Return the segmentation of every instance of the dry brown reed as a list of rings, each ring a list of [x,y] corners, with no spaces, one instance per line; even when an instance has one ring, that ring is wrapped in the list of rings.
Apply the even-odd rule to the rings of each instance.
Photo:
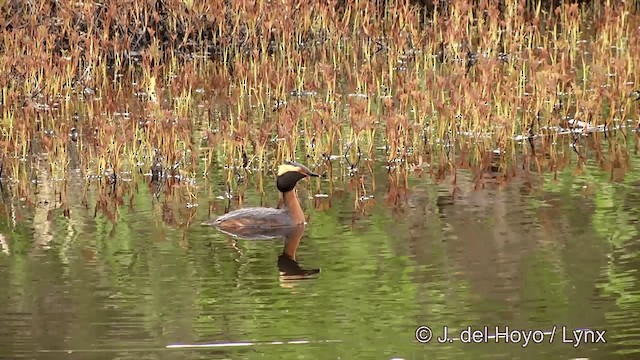
[[[71,164],[89,178],[102,178],[119,185],[122,174],[139,168],[155,182],[167,180],[184,181],[212,173],[212,166],[234,169],[271,169],[283,159],[306,158],[315,165],[334,159],[353,159],[356,150],[361,158],[383,160],[388,168],[430,173],[436,179],[450,178],[455,186],[457,167],[473,167],[480,189],[487,173],[498,172],[500,181],[509,180],[516,165],[534,171],[556,171],[570,148],[580,161],[593,152],[604,168],[619,169],[626,161],[627,133],[619,129],[638,126],[638,107],[630,93],[638,87],[639,19],[637,2],[596,1],[586,4],[565,4],[551,9],[542,1],[495,2],[451,0],[426,8],[405,0],[372,1],[283,1],[125,0],[80,2],[35,0],[28,3],[8,0],[2,5],[0,50],[0,148],[5,176],[25,185],[35,161],[47,160],[54,177],[64,178]],[[586,143],[584,134],[595,134],[611,143],[607,154],[595,142]],[[367,193],[353,175],[354,191]],[[186,202],[192,202],[195,190],[189,188]],[[100,209],[118,215],[103,202]],[[512,165],[495,167],[495,160]],[[514,154],[526,157],[513,162]]]

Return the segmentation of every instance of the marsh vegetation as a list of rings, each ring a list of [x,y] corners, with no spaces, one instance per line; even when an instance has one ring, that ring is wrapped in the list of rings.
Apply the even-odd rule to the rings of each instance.
[[[336,162],[351,177],[366,166],[385,166],[391,171],[425,172],[437,180],[449,179],[454,192],[458,171],[473,171],[479,189],[490,179],[503,182],[519,173],[556,172],[570,165],[581,172],[587,159],[594,159],[618,181],[625,175],[631,150],[636,151],[637,104],[633,95],[638,86],[639,23],[636,2],[596,1],[584,4],[534,2],[444,1],[428,7],[406,1],[369,2],[243,1],[134,1],[99,2],[5,1],[1,19],[4,30],[0,55],[2,118],[0,140],[2,185],[29,201],[35,183],[48,179],[63,180],[56,187],[64,204],[69,174],[77,171],[86,184],[98,181],[118,194],[132,175],[140,173],[164,187],[179,184],[181,203],[197,204],[197,187],[208,180],[212,167],[228,169],[223,185],[231,192],[248,173],[270,171],[284,159],[300,159],[321,170]]]

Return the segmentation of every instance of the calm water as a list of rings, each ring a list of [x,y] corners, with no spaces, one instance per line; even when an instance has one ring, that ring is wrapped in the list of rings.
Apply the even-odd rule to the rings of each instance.
[[[578,177],[568,168],[554,182],[551,175],[537,175],[528,181],[522,176],[505,186],[487,184],[484,190],[474,192],[470,172],[459,171],[459,190],[452,197],[450,181],[437,185],[427,176],[408,175],[407,180],[376,165],[372,174],[362,171],[363,185],[338,178],[305,184],[298,190],[309,219],[297,249],[298,264],[304,268],[320,268],[322,273],[312,279],[292,280],[279,276],[278,259],[283,250],[283,240],[239,241],[199,224],[209,217],[209,209],[218,214],[225,212],[224,187],[204,180],[197,208],[169,202],[163,195],[156,199],[143,178],[132,182],[134,196],[125,195],[116,226],[95,209],[96,197],[90,195],[85,206],[80,198],[71,198],[70,219],[55,205],[55,196],[42,190],[35,210],[11,196],[3,198],[0,228],[0,356],[9,359],[212,359],[224,358],[343,359],[472,359],[553,358],[623,359],[640,357],[639,226],[640,176],[631,171],[622,183],[609,183],[609,174],[591,165]],[[470,326],[494,334],[496,326],[536,332],[544,344],[496,344],[492,337],[487,344],[467,344],[460,339],[460,332]],[[605,331],[606,343],[573,345],[563,342],[562,328]],[[262,200],[249,175],[243,205],[259,205]],[[414,339],[418,326],[429,326],[436,336],[426,345]],[[268,206],[277,204],[271,178],[266,178],[264,200]],[[435,340],[446,325],[453,340],[442,345]],[[557,326],[553,342],[549,344],[552,327]],[[202,345],[183,349],[174,345]]]

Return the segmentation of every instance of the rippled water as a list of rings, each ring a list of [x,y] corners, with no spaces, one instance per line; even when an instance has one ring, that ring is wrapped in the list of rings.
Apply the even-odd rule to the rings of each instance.
[[[473,191],[472,175],[461,171],[458,177],[459,190],[452,195],[450,183],[435,184],[426,176],[389,174],[380,166],[362,185],[324,179],[319,185],[329,197],[313,197],[317,185],[303,185],[299,192],[309,220],[297,249],[296,260],[303,269],[321,268],[319,276],[296,281],[279,275],[278,258],[283,253],[283,240],[242,241],[198,224],[209,217],[208,203],[215,205],[214,213],[223,213],[225,200],[213,200],[225,192],[222,187],[201,194],[190,225],[167,226],[167,217],[182,219],[186,209],[169,209],[162,196],[157,200],[141,178],[132,198],[126,195],[115,225],[94,210],[95,199],[72,202],[70,219],[41,203],[33,210],[15,199],[5,198],[2,204],[0,270],[0,357],[10,359],[192,359],[237,358],[379,359],[540,358],[566,359],[585,358],[611,359],[636,358],[640,351],[640,295],[638,281],[638,229],[640,198],[637,194],[640,179],[631,171],[622,183],[609,183],[607,175],[593,166],[577,177],[568,169],[554,182],[551,175],[540,176],[534,183],[517,179],[504,186],[488,184],[484,190]],[[584,329],[605,331],[606,343],[573,345],[563,342],[562,330]],[[505,344],[505,338],[494,339],[495,327],[536,332],[543,344]],[[488,326],[486,344],[469,344],[460,332],[470,326],[475,330]],[[418,326],[430,326],[435,337],[425,345],[415,339]],[[259,205],[261,196],[250,188],[244,195],[245,205]],[[445,325],[452,340],[438,344]],[[266,192],[267,205],[276,205],[277,195]],[[368,191],[365,201],[359,201],[361,188]]]

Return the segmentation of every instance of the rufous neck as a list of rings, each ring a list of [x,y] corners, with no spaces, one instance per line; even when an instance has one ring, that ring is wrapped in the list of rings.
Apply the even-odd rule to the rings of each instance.
[[[295,224],[305,224],[305,218],[297,196],[295,190],[294,190],[283,193],[283,199],[285,208],[288,210],[292,219]]]

